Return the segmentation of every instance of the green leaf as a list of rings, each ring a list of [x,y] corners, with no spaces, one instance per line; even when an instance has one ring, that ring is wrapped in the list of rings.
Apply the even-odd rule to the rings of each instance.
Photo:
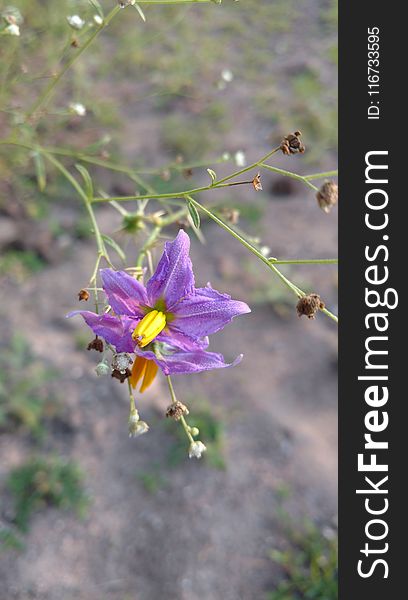
[[[208,168],[207,171],[210,176],[212,180],[212,184],[214,184],[217,178],[216,172],[211,169]]]
[[[38,152],[34,151],[32,155],[34,162],[36,174],[38,189],[42,192],[46,189],[46,175],[45,164],[42,155]]]
[[[136,9],[140,16],[143,21],[146,22],[146,18],[144,13],[141,8],[136,2],[134,5],[133,3],[134,8]]]
[[[200,228],[200,217],[198,212],[196,208],[192,202],[191,204],[191,201],[187,199],[187,205],[191,219],[195,228],[198,229]]]
[[[100,0],[89,0],[89,2],[97,12],[102,19],[104,18],[104,15],[102,7],[99,1]]]
[[[102,234],[101,238],[102,237],[103,241],[115,250],[120,258],[124,263],[126,260],[126,256],[124,252],[117,242],[108,236],[104,234]]]
[[[92,199],[94,195],[93,184],[92,179],[88,171],[84,166],[80,164],[76,164],[75,167],[81,175],[84,181],[85,187],[85,192],[88,198]]]

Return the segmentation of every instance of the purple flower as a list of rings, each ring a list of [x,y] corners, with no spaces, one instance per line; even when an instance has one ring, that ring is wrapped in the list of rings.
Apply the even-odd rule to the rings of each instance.
[[[191,261],[189,257],[190,239],[181,229],[173,242],[166,242],[163,254],[153,275],[145,286],[125,272],[108,269],[100,270],[104,290],[113,313],[100,315],[89,311],[75,311],[67,316],[80,314],[95,334],[102,337],[119,352],[130,352],[145,360],[135,359],[131,383],[135,385],[142,376],[146,379],[147,371],[151,372],[147,380],[154,376],[156,370],[145,361],[153,361],[167,375],[174,373],[189,373],[235,365],[243,356],[239,356],[231,365],[225,363],[222,355],[206,351],[209,335],[221,329],[236,316],[250,312],[249,307],[243,302],[232,300],[229,295],[218,292],[210,287],[195,288]]]

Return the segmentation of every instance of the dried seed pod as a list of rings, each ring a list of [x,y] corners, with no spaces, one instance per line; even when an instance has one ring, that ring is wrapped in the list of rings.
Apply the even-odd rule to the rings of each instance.
[[[253,180],[252,183],[255,190],[256,191],[262,191],[261,176],[260,172],[259,174],[258,172],[257,174]]]
[[[112,372],[112,377],[117,379],[121,382],[119,383],[124,383],[125,380],[130,377],[131,373],[131,371],[127,368],[126,370],[122,371],[115,369]]]
[[[316,194],[316,198],[319,206],[325,213],[329,213],[334,205],[338,203],[338,186],[335,182],[331,181],[326,181],[321,187]]]
[[[97,336],[87,345],[87,350],[95,350],[102,353],[104,348],[103,342],[104,341]]]
[[[283,138],[281,143],[280,148],[283,153],[287,155],[300,153],[304,153],[305,149],[305,145],[303,143],[300,138],[302,134],[300,131],[296,131],[292,134],[289,134]]]
[[[188,409],[184,404],[179,401],[176,401],[169,406],[166,411],[166,417],[171,418],[172,418],[176,421],[180,420],[181,417],[189,414],[189,410]]]
[[[81,301],[88,301],[90,295],[88,291],[84,289],[81,289],[78,293],[78,300]]]
[[[296,307],[299,318],[303,315],[307,316],[310,319],[314,319],[317,312],[325,307],[324,303],[321,299],[319,295],[315,293],[311,293],[300,298],[298,302]]]

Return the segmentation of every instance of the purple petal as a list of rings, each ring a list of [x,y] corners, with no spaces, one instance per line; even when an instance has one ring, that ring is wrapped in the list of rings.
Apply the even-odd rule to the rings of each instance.
[[[159,358],[151,351],[143,351],[136,347],[135,353],[148,359],[153,360],[161,369],[165,375],[180,374],[187,374],[228,367],[235,366],[241,362],[243,355],[239,355],[232,363],[226,363],[223,356],[221,354],[199,350],[192,352],[175,351],[174,353]]]
[[[209,343],[208,337],[203,337],[198,339],[192,338],[179,331],[172,329],[167,328],[157,337],[157,341],[166,343],[170,346],[174,346],[184,351],[194,351],[198,349],[205,349],[208,347]]]
[[[251,312],[247,304],[240,301],[232,300],[229,295],[218,292],[210,287],[198,288],[193,294],[179,302],[173,311],[175,317],[168,327],[171,332],[174,329],[194,338],[210,335],[221,329],[235,317],[235,316]]]
[[[125,317],[119,317],[106,314],[101,315],[88,311],[75,311],[68,314],[67,317],[71,317],[78,314],[82,316],[87,324],[95,334],[101,337],[110,344],[115,347],[116,351],[121,352],[134,352],[135,343],[132,337],[132,333],[137,324],[136,320]]]
[[[103,269],[100,271],[104,290],[108,298],[109,303],[116,314],[121,315],[138,316],[144,316],[140,305],[146,305],[148,302],[146,291],[143,285],[124,271],[115,271],[111,269]]]
[[[193,292],[194,286],[194,278],[191,261],[189,257],[190,240],[187,234],[181,229],[173,242],[166,242],[162,256],[154,274],[148,282],[146,286],[149,302],[152,307],[160,300],[164,300],[166,306],[166,310],[171,310],[172,306],[177,303],[180,299]]]

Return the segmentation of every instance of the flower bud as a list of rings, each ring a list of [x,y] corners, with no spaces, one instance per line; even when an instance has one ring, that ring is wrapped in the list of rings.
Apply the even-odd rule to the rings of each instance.
[[[128,423],[129,427],[129,437],[138,437],[148,431],[149,427],[147,423],[139,420],[139,416],[136,410],[130,414]]]
[[[104,361],[102,361],[96,366],[95,371],[98,376],[104,376],[108,375],[111,371],[111,369],[108,363]]]
[[[78,30],[82,29],[85,24],[85,21],[78,15],[74,15],[70,16],[66,17],[68,23],[73,29]]]
[[[189,432],[190,430],[190,434],[194,437],[197,437],[195,436],[199,435],[199,429],[196,427],[190,427]]]
[[[195,441],[190,444],[189,451],[189,458],[195,458],[200,459],[202,455],[206,450],[206,446],[200,441]]]

